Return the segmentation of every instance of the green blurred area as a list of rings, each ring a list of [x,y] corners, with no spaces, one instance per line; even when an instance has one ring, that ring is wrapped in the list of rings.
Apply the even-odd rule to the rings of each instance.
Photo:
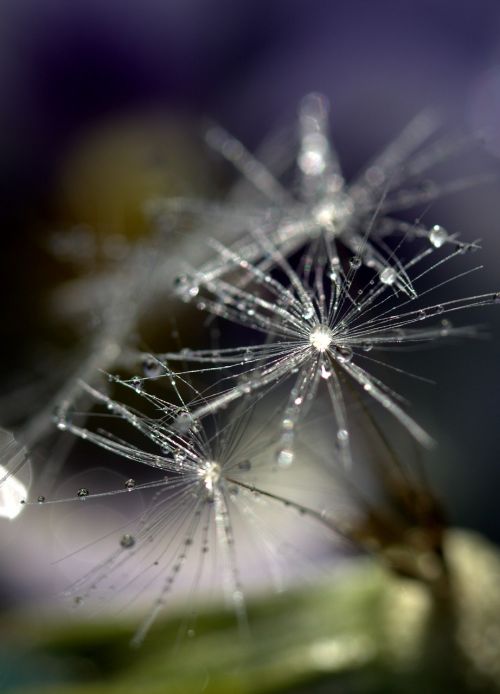
[[[12,618],[2,624],[2,692],[25,694],[181,694],[201,692],[209,694],[321,693],[362,694],[406,694],[452,692],[500,692],[500,557],[496,549],[474,534],[454,531],[447,535],[446,552],[453,579],[454,607],[451,611],[433,603],[425,588],[414,581],[395,579],[370,560],[357,560],[321,585],[251,603],[249,610],[250,634],[242,634],[233,615],[228,611],[200,612],[193,625],[181,616],[155,625],[140,649],[132,649],[129,644],[135,626],[118,622],[83,623],[79,625],[40,627],[24,618]]]

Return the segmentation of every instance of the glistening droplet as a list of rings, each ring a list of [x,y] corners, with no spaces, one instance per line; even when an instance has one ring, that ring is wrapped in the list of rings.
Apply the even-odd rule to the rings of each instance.
[[[132,535],[128,534],[124,534],[121,539],[120,542],[121,547],[127,549],[132,548],[135,544],[135,539]]]
[[[386,267],[381,271],[379,276],[381,283],[385,284],[389,286],[395,283],[397,277],[397,273],[395,269],[391,267]]]
[[[438,225],[434,225],[431,230],[429,235],[429,239],[431,243],[435,248],[439,248],[446,242],[448,238],[448,234],[446,230],[442,226]]]

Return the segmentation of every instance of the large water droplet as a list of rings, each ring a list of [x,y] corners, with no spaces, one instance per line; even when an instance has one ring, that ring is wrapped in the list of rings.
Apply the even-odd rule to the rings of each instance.
[[[152,358],[145,358],[143,362],[143,371],[145,376],[150,378],[155,377],[161,374],[163,369],[161,363],[156,360]]]
[[[135,391],[136,393],[140,394],[142,391],[142,382],[140,378],[136,376],[132,378],[130,382],[132,387]]]
[[[429,235],[429,239],[431,243],[435,248],[439,248],[446,242],[448,238],[448,234],[446,230],[442,226],[438,225],[434,225],[431,230]]]
[[[89,496],[89,489],[87,488],[80,488],[77,493],[77,497],[84,499]]]
[[[349,262],[350,266],[353,270],[356,270],[360,268],[362,264],[362,259],[358,256],[353,256],[350,260]]]
[[[134,479],[130,478],[125,483],[125,487],[130,491],[135,487],[136,483]]]
[[[391,286],[396,280],[397,276],[397,272],[394,268],[390,267],[386,267],[381,271],[379,276],[381,283]]]

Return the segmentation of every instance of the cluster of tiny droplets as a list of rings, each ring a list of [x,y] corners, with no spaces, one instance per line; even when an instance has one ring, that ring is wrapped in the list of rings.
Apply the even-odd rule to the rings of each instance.
[[[427,227],[419,220],[412,225],[396,215],[472,183],[465,179],[442,185],[418,185],[422,175],[451,153],[450,147],[428,144],[437,124],[429,112],[415,119],[354,181],[346,182],[328,135],[328,105],[325,98],[314,93],[304,99],[299,111],[294,183],[286,188],[270,164],[260,161],[220,127],[211,127],[206,141],[236,167],[243,179],[227,203],[215,205],[200,200],[178,200],[155,204],[171,213],[198,215],[222,235],[210,242],[210,259],[176,277],[174,295],[210,316],[245,327],[252,337],[235,346],[141,355],[142,373],[128,379],[111,377],[114,383],[131,390],[158,413],[158,418],[144,415],[89,384],[79,383],[80,391],[107,410],[108,416],[123,420],[148,441],[144,449],[106,432],[78,424],[67,406],[57,410],[57,427],[119,456],[161,472],[160,480],[141,484],[130,477],[114,495],[154,489],[153,501],[140,518],[135,534],[123,533],[116,551],[72,587],[70,593],[79,604],[134,557],[145,553],[153,568],[162,564],[161,584],[155,604],[135,636],[140,643],[163,606],[195,543],[204,559],[214,541],[225,566],[225,587],[241,624],[246,622],[243,588],[237,563],[232,518],[236,508],[259,523],[252,505],[256,498],[276,502],[335,527],[325,509],[307,507],[255,484],[253,451],[245,429],[246,413],[284,386],[288,392],[281,405],[278,430],[259,447],[274,450],[268,467],[286,471],[297,462],[297,435],[315,403],[321,401],[335,435],[334,458],[347,473],[355,464],[346,385],[353,386],[402,425],[420,444],[431,445],[431,437],[405,410],[398,395],[371,370],[373,365],[391,368],[390,355],[393,348],[432,342],[451,336],[474,336],[474,327],[454,327],[447,316],[456,311],[498,302],[499,295],[490,293],[428,304],[425,297],[443,284],[436,273],[455,258],[478,245],[462,242],[438,224]],[[148,386],[157,381],[167,381],[175,394],[171,402],[149,393]],[[200,393],[191,383],[216,375],[216,386]],[[206,423],[216,421],[223,409],[226,423],[210,435]],[[81,488],[75,492],[78,499],[110,496]],[[164,528],[174,529],[175,540],[165,545]],[[189,363],[191,368],[172,369],[172,365]],[[462,279],[463,272],[445,281]],[[44,495],[37,502],[47,504]]]

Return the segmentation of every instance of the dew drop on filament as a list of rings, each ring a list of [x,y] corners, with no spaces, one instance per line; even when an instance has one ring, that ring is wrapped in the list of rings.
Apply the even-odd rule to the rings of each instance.
[[[327,368],[323,363],[320,370],[320,375],[324,380],[328,380],[331,376],[332,375],[332,371]]]
[[[389,286],[395,283],[397,277],[397,273],[395,269],[391,267],[385,267],[380,273],[380,282]]]
[[[429,239],[431,243],[435,248],[439,248],[446,242],[448,238],[448,234],[446,230],[442,226],[438,225],[434,225],[431,230],[429,235]]]
[[[120,542],[121,547],[125,549],[129,549],[135,545],[135,539],[132,535],[128,534],[124,534],[121,539]]]
[[[337,440],[340,446],[344,446],[348,443],[349,439],[349,433],[346,428],[345,430],[344,428],[338,430],[337,435]]]
[[[351,361],[353,356],[353,351],[350,347],[344,346],[338,346],[336,352],[338,360],[342,363],[347,363]]]

